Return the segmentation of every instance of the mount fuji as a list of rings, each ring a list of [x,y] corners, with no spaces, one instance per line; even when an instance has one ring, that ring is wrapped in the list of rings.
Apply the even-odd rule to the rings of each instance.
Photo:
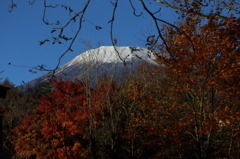
[[[50,76],[54,75],[56,77],[60,77],[64,80],[72,80],[76,78],[79,79],[85,79],[87,78],[92,80],[96,80],[96,77],[102,74],[106,74],[109,76],[114,75],[114,77],[117,77],[123,73],[127,73],[133,71],[135,71],[137,66],[142,62],[144,62],[156,65],[155,58],[154,54],[148,50],[144,48],[139,47],[137,48],[133,48],[128,46],[124,47],[102,46],[96,49],[91,49],[84,52],[77,56],[72,60],[60,67],[54,72],[49,72],[33,80],[17,87],[24,91],[27,88],[33,87],[40,83],[44,82],[48,80]]]

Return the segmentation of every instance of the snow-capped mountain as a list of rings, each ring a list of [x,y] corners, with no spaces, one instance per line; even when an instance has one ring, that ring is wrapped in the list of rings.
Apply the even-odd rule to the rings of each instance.
[[[109,75],[109,76],[113,75],[116,77],[122,73],[126,73],[130,71],[134,71],[137,66],[143,61],[149,63],[156,64],[155,60],[155,56],[148,50],[144,48],[120,47],[106,46],[102,46],[96,49],[91,49],[84,52],[77,56],[72,60],[62,66],[55,71],[54,76],[56,77],[60,77],[65,80],[71,80],[76,78],[81,79],[88,78],[94,80],[98,76],[103,73]],[[53,72],[49,72],[23,85],[19,86],[20,89],[24,89],[26,86],[31,87],[37,84],[48,80],[49,76],[53,75]]]

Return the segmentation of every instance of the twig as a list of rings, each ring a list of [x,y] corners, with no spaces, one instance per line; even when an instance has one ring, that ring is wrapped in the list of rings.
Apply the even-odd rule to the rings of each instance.
[[[133,10],[133,13],[136,17],[140,17],[142,15],[142,11],[139,15],[136,14],[136,10],[134,6],[133,5],[131,0],[129,0],[131,6]]]
[[[123,61],[123,62],[126,67],[126,63],[125,60],[121,57],[119,52],[116,48],[115,46],[117,42],[117,39],[114,39],[113,36],[113,25],[115,18],[114,20],[115,16],[115,13],[117,8],[118,2],[118,0],[115,1],[117,2],[113,3],[111,0],[111,2],[114,7],[112,14],[112,19],[107,23],[111,23],[110,30],[110,35],[111,41],[115,51],[116,51],[117,54],[121,61]]]

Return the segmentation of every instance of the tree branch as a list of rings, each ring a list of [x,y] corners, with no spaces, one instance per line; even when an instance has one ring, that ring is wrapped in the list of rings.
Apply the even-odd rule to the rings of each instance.
[[[228,18],[228,17],[216,14],[217,15],[211,14],[204,14],[199,11],[195,11],[192,9],[188,9],[190,10],[185,9],[175,6],[172,5],[168,3],[164,0],[163,1],[159,0],[154,0],[154,1],[162,4],[168,7],[181,11],[187,13],[192,13],[199,16],[198,18],[191,18],[194,19],[208,19],[212,18],[221,19],[226,21],[230,21],[234,18]]]
[[[112,14],[112,18],[108,23],[112,24],[110,26],[110,38],[115,51],[116,51],[117,54],[121,61],[123,61],[123,62],[126,67],[126,63],[125,60],[121,57],[119,52],[116,48],[115,46],[117,42],[117,39],[114,39],[113,36],[113,26],[115,18],[115,14],[118,4],[118,0],[115,1],[117,2],[113,3],[111,0],[111,2],[114,7]]]

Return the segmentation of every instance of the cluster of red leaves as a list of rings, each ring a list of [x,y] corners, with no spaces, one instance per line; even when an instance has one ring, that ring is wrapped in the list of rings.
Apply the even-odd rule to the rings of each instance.
[[[53,83],[53,91],[51,95],[43,97],[39,105],[39,108],[34,110],[33,115],[28,116],[23,119],[22,124],[15,128],[14,131],[17,135],[13,143],[14,143],[16,152],[18,152],[20,156],[25,157],[29,157],[35,154],[39,159],[44,158],[87,158],[89,149],[87,136],[87,132],[89,127],[89,117],[91,112],[92,119],[96,119],[99,110],[96,106],[90,104],[90,100],[86,94],[85,89],[83,83],[79,82],[56,81],[56,79]],[[97,119],[99,121],[101,119]]]

